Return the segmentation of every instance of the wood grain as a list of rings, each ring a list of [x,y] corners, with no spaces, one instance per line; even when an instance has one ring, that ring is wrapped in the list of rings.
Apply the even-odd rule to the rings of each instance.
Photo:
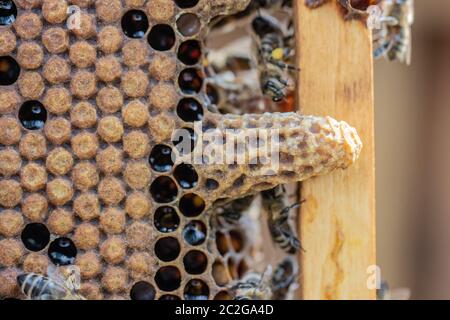
[[[359,161],[349,169],[336,172],[332,175],[316,178],[301,185],[301,198],[305,200],[300,213],[300,238],[306,251],[300,255],[301,274],[300,285],[300,299],[375,299],[375,290],[367,289],[367,268],[375,263],[375,203],[373,69],[371,37],[369,31],[362,21],[344,21],[341,9],[336,1],[332,1],[320,8],[312,10],[306,7],[303,0],[297,0],[296,24],[298,39],[298,65],[301,69],[299,77],[298,99],[301,112],[305,114],[329,115],[339,120],[344,120],[356,128],[364,144],[363,150]]]

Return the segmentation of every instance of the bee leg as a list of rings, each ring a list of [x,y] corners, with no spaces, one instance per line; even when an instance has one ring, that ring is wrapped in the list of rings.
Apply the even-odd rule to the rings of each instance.
[[[312,8],[316,8],[321,6],[330,0],[305,0],[305,3],[307,7]]]
[[[374,58],[377,59],[387,55],[387,54],[391,49],[393,45],[393,41],[392,40],[390,41],[384,41],[374,48],[373,53]]]
[[[349,20],[358,18],[368,16],[368,12],[362,10],[356,9],[353,7],[350,0],[338,0],[342,7],[344,7],[347,11],[347,13],[345,17],[346,20]]]

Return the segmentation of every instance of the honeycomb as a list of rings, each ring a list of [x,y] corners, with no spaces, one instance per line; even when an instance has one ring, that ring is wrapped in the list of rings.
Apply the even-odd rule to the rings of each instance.
[[[87,299],[230,299],[227,284],[250,268],[249,245],[241,228],[215,232],[210,226],[211,206],[284,183],[302,180],[353,164],[359,154],[362,145],[355,131],[344,122],[294,113],[233,116],[215,114],[208,111],[202,62],[205,55],[204,41],[210,20],[219,15],[233,14],[245,8],[248,0],[2,0],[0,11],[0,298],[25,298],[18,288],[16,277],[21,273],[33,272],[46,275],[49,265],[78,265],[82,280],[80,291]],[[214,164],[205,159],[191,163],[182,161],[190,154],[200,157],[198,135],[210,128],[252,130],[256,128],[270,128],[280,131],[280,171],[269,174],[267,165],[243,164]],[[186,131],[193,144],[190,150],[179,148],[178,130]],[[215,142],[203,142],[205,149]]]

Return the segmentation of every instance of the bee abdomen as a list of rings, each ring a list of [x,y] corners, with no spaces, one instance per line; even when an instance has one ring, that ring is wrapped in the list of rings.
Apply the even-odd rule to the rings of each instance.
[[[17,280],[21,290],[28,298],[33,299],[39,299],[40,296],[51,294],[51,283],[50,279],[40,275],[33,273],[29,273],[27,274],[22,274],[17,277]]]

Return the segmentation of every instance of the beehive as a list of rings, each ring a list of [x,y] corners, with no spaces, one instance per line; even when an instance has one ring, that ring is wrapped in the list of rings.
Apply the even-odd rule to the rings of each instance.
[[[295,113],[234,116],[223,116],[209,112],[202,67],[205,50],[203,43],[209,21],[214,17],[234,13],[245,8],[249,1],[232,0],[7,0],[1,2],[0,53],[0,297],[25,297],[19,293],[16,276],[25,272],[45,273],[49,264],[75,264],[81,269],[82,283],[80,293],[89,299],[182,299],[227,298],[226,286],[231,277],[224,264],[238,264],[233,270],[246,269],[245,260],[226,261],[220,246],[229,243],[215,238],[221,235],[210,228],[210,207],[218,201],[227,201],[284,183],[298,181],[339,168],[345,168],[356,160],[362,144],[353,128],[332,119],[304,116]],[[204,159],[198,163],[181,163],[186,150],[178,150],[177,129],[188,129],[193,141],[201,132],[211,128],[251,130],[255,128],[277,129],[280,133],[280,171],[270,175],[261,175],[262,166],[246,164],[212,164]],[[242,230],[233,230],[226,236],[242,251],[236,239],[246,233]],[[80,17],[80,27],[73,27],[72,17]],[[69,5],[75,5],[73,15],[67,14]],[[175,162],[169,157],[173,151],[179,156]],[[194,128],[194,122],[202,119],[202,125]],[[194,147],[186,153],[196,153]]]

